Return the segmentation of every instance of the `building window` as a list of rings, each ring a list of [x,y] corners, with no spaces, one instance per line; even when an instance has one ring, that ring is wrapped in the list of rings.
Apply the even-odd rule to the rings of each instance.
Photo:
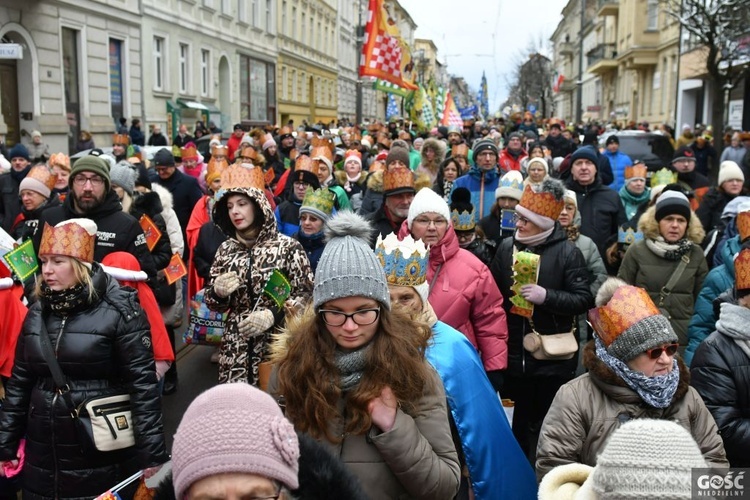
[[[122,55],[123,57],[122,49],[123,45],[122,41],[114,39],[109,39],[109,59],[110,103],[112,117],[115,123],[118,123],[120,117],[124,116],[123,93]]]
[[[287,99],[288,93],[288,76],[286,67],[281,67],[281,84],[280,99]]]
[[[203,0],[203,6],[207,8],[213,8],[213,0]]]
[[[659,0],[648,0],[647,5],[647,30],[656,30],[658,26],[658,20],[659,10],[658,6]]]
[[[189,85],[189,45],[180,42],[179,47],[179,89],[180,93],[187,94]]]
[[[285,0],[282,2],[281,17],[281,33],[285,35],[289,34],[288,33],[287,20],[287,1]]]
[[[242,23],[247,23],[248,19],[247,18],[247,7],[246,0],[238,0],[238,21]]]
[[[292,8],[292,12],[291,21],[292,21],[291,30],[289,34],[291,38],[296,38],[297,34],[297,8],[293,6]]]
[[[251,0],[251,5],[252,13],[251,12],[252,19],[252,25],[257,28],[260,27],[259,10],[258,4],[259,0]]]
[[[221,0],[221,8],[222,14],[229,15],[231,15],[231,0]]]
[[[291,92],[291,100],[296,102],[298,98],[298,79],[296,70],[293,69],[291,72],[291,83],[292,87]]]
[[[307,34],[306,19],[306,15],[303,11],[303,13],[301,13],[301,31],[299,39],[303,45],[307,45]]]
[[[210,51],[203,49],[201,52],[201,95],[206,97],[209,95],[210,67]]]
[[[275,123],[276,98],[275,93],[275,65],[246,56],[240,55],[240,111],[241,119],[256,122]]]
[[[275,29],[273,25],[273,9],[272,0],[266,0],[265,12],[266,20],[265,18],[266,24],[266,31],[270,33],[274,33]]]
[[[154,90],[160,91],[165,89],[165,62],[164,57],[165,43],[165,39],[160,37],[154,37],[153,41],[154,83]]]
[[[321,21],[318,21],[316,34],[315,45],[318,50],[322,51],[324,50],[323,43],[323,34],[322,25]]]
[[[62,28],[61,37],[63,64],[64,102],[66,117],[69,128],[68,139],[68,146],[70,155],[74,152],[80,131],[80,120],[81,116],[80,97],[80,68],[79,63],[80,55],[79,51],[80,45],[80,31],[69,28]]]

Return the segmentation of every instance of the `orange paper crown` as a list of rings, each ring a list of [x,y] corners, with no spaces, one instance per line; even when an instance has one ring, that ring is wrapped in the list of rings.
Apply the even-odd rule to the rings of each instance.
[[[740,241],[743,242],[748,238],[750,238],[750,211],[746,211],[742,212],[739,212],[736,217],[736,224],[740,237]]]
[[[228,148],[226,145],[216,144],[212,146],[211,151],[211,155],[212,157],[219,156],[227,156],[228,154]]]
[[[186,159],[198,159],[198,153],[197,148],[193,145],[189,145],[181,148],[181,157],[183,161]]]
[[[387,149],[390,149],[391,145],[391,140],[389,136],[386,132],[380,132],[378,133],[376,142],[380,145]]]
[[[291,128],[287,126],[284,126],[279,130],[278,134],[281,139],[285,136],[291,136],[293,135],[292,131],[293,132]]]
[[[350,158],[355,157],[359,159],[361,161],[362,157],[361,153],[357,150],[351,149],[346,151],[344,161],[348,160]]]
[[[397,189],[410,188],[413,190],[415,185],[414,180],[414,176],[409,168],[402,167],[398,167],[393,169],[384,171],[383,178],[384,192],[392,191]]]
[[[221,186],[222,190],[246,188],[255,188],[263,191],[265,187],[265,182],[263,170],[257,167],[249,168],[234,164],[227,167],[221,174]]]
[[[750,289],[750,249],[747,248],[740,251],[734,261],[735,273],[735,285],[737,290],[743,290]]]
[[[318,164],[315,162],[313,162],[310,156],[301,155],[296,158],[295,167],[294,171],[308,171],[312,173],[317,176],[318,174]]]
[[[635,177],[639,177],[645,179],[647,178],[647,166],[643,164],[636,164],[638,165],[629,166],[625,168],[625,179],[630,179]]]
[[[334,154],[335,146],[332,142],[327,139],[323,138],[313,137],[311,141],[311,146],[310,157],[314,159],[321,157],[325,158],[332,163],[334,158]]]
[[[623,332],[643,319],[660,314],[659,310],[653,302],[647,291],[639,287],[627,285],[619,287],[606,305],[590,310],[588,314],[589,320],[606,347],[608,347]]]
[[[112,143],[114,145],[124,145],[126,146],[130,144],[130,138],[128,134],[113,134]]]
[[[237,151],[236,158],[242,157],[245,158],[250,158],[254,163],[258,157],[258,153],[256,149],[249,145],[244,145]]]
[[[458,145],[453,145],[451,149],[451,156],[453,157],[462,156],[466,158],[468,158],[468,154],[469,150],[468,146],[465,144],[456,144]]]
[[[53,173],[46,165],[41,164],[32,168],[27,174],[26,178],[36,180],[40,182],[44,185],[51,191],[54,187],[57,180],[57,174]]]
[[[547,191],[539,192],[535,192],[529,184],[524,189],[519,205],[539,215],[549,218],[553,220],[557,220],[564,206],[564,199],[556,200],[553,194]]]
[[[81,226],[75,223],[62,224],[57,228],[45,223],[39,248],[38,256],[49,255],[58,255],[72,257],[84,262],[93,263],[94,255],[95,235],[92,235]]]
[[[69,172],[71,171],[70,158],[63,153],[55,153],[50,156],[49,163],[50,167],[56,166],[60,168]]]
[[[223,158],[221,159],[217,159],[213,155],[207,166],[206,177],[206,182],[210,184],[214,180],[221,177],[221,174],[225,171],[228,166],[227,160]]]

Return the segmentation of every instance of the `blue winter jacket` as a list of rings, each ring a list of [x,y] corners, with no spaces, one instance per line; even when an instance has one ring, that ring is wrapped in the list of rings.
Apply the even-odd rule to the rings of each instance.
[[[688,326],[688,344],[684,356],[685,363],[689,366],[697,348],[710,334],[716,330],[715,324],[718,318],[714,313],[713,301],[722,293],[734,286],[735,278],[734,256],[740,251],[741,247],[738,235],[726,241],[725,245],[715,254],[720,257],[723,263],[709,271],[695,304],[694,313]]]
[[[608,186],[619,192],[620,188],[624,185],[625,168],[633,164],[632,159],[626,154],[619,151],[612,153],[608,150],[605,149],[602,153],[602,155],[609,159],[610,164],[614,178],[614,181]]]
[[[454,181],[453,186],[454,190],[459,187],[463,187],[469,190],[471,194],[471,201],[475,211],[475,222],[478,223],[481,219],[490,214],[492,207],[495,203],[495,192],[499,183],[499,177],[497,169],[493,169],[488,171],[483,171],[475,165],[472,166],[467,175],[463,175]]]

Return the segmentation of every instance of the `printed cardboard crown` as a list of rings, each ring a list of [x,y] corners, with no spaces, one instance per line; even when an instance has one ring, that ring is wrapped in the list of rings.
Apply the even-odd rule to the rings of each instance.
[[[750,249],[747,248],[740,251],[734,261],[735,271],[735,286],[737,290],[743,290],[750,289]]]
[[[474,230],[476,226],[475,215],[475,211],[472,206],[472,211],[465,211],[451,210],[451,219],[453,227],[455,231],[470,231]]]
[[[647,179],[647,166],[643,164],[636,164],[638,165],[629,166],[625,168],[625,179],[630,179],[636,177]]]
[[[403,239],[399,241],[395,233],[391,233],[384,239],[379,235],[375,250],[376,256],[385,270],[387,281],[390,285],[405,286],[416,286],[425,282],[428,263],[429,251],[421,240],[414,240],[410,234]]]
[[[38,255],[58,255],[72,257],[84,262],[92,263],[94,257],[95,235],[91,235],[88,231],[81,226],[75,223],[62,224],[58,227],[54,227],[45,222],[39,249]]]
[[[263,170],[257,167],[248,168],[235,164],[227,167],[221,174],[221,183],[222,191],[233,189],[248,188],[255,188],[263,191],[265,187],[265,182]]]
[[[198,159],[198,154],[197,147],[191,144],[181,148],[181,157],[183,161],[187,159]]]
[[[325,158],[332,164],[334,157],[335,144],[326,138],[312,137],[311,143],[310,158],[314,159],[321,158]]]
[[[557,220],[564,206],[564,199],[556,200],[552,192],[544,191],[538,192],[534,191],[530,185],[526,185],[520,200],[519,205],[539,215],[549,218],[553,220]]]
[[[633,228],[629,228],[625,231],[621,226],[618,230],[618,243],[630,245],[638,242],[643,240],[645,235],[640,231],[634,231]]]
[[[315,162],[313,162],[311,157],[306,155],[301,155],[296,158],[294,171],[308,171],[312,173],[317,176],[318,174],[318,164]]]
[[[663,168],[653,173],[651,179],[651,186],[652,188],[657,186],[669,184],[677,182],[677,173],[672,171],[667,168]]]
[[[253,147],[249,145],[245,144],[239,149],[237,155],[236,153],[236,158],[250,158],[253,163],[257,160],[258,156],[257,150]]]
[[[66,171],[70,172],[71,168],[69,156],[62,153],[54,153],[50,156],[49,163],[50,167],[56,166]]]
[[[312,187],[308,186],[301,207],[308,207],[319,211],[330,216],[333,210],[335,199],[335,194],[327,188],[322,188],[315,190]]]
[[[643,319],[660,314],[659,310],[653,302],[647,291],[639,287],[627,285],[617,289],[607,304],[600,307],[591,309],[588,314],[589,321],[605,345],[609,346],[619,335]]]
[[[744,242],[748,238],[750,238],[750,211],[738,212],[735,220],[736,224],[740,237],[741,242]]]
[[[53,173],[46,165],[41,164],[32,168],[27,174],[26,178],[36,180],[38,181],[48,188],[50,191],[54,189],[55,184],[57,181],[57,174]]]
[[[128,134],[113,134],[112,139],[112,144],[115,145],[121,145],[128,146],[130,143],[130,138]]]
[[[220,144],[216,144],[211,147],[211,155],[212,157],[219,156],[225,156],[225,158],[228,154],[228,147],[225,145]]]
[[[399,189],[411,188],[413,191],[415,187],[414,176],[410,169],[403,167],[399,167],[384,171],[383,178],[384,192],[387,193],[394,190]]]

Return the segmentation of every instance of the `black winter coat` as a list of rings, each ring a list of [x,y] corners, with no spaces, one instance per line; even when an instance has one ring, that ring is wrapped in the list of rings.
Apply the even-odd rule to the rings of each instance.
[[[525,351],[522,344],[524,335],[533,331],[526,317],[511,313],[513,276],[513,244],[517,246],[519,251],[526,251],[540,255],[540,266],[537,284],[545,288],[547,292],[545,303],[535,306],[533,316],[536,331],[541,334],[556,334],[570,331],[574,325],[576,315],[586,313],[593,305],[593,298],[590,290],[588,270],[582,253],[573,243],[568,240],[566,232],[556,223],[555,230],[545,242],[535,247],[527,247],[511,238],[506,238],[501,242],[490,267],[492,274],[503,296],[503,306],[506,312],[508,331],[508,372],[515,376],[573,377],[577,366],[577,357],[563,361],[543,361],[535,359]]]
[[[595,242],[602,258],[606,260],[606,250],[608,241],[612,235],[617,235],[619,227],[627,221],[623,205],[617,192],[602,184],[598,174],[593,184],[586,186],[581,185],[571,177],[567,182],[566,187],[576,193],[578,209],[581,216],[580,232]]]
[[[151,182],[159,184],[168,190],[173,195],[173,206],[182,230],[184,240],[187,241],[185,232],[193,209],[198,201],[204,196],[196,179],[177,170],[175,170],[172,176],[165,180],[160,178],[155,172],[149,174]],[[186,253],[189,247],[186,245]]]
[[[314,274],[317,267],[318,262],[322,254],[326,244],[324,233],[322,231],[313,235],[306,235],[299,231],[291,237],[299,241],[307,256],[310,262],[311,268]]]
[[[53,194],[46,202],[34,210],[29,211],[22,207],[23,220],[14,225],[11,235],[14,239],[24,241],[33,237],[39,230],[39,219],[42,212],[48,209],[60,206],[61,202],[56,194]]]
[[[191,257],[196,270],[199,276],[208,282],[211,278],[210,271],[216,253],[221,245],[227,238],[227,237],[214,222],[210,221],[201,226],[195,248]]]
[[[0,416],[0,460],[14,459],[20,439],[26,436],[26,459],[22,479],[24,499],[61,498],[93,498],[140,469],[164,463],[167,459],[162,424],[161,401],[158,389],[150,332],[146,316],[139,304],[136,291],[120,285],[95,263],[92,277],[95,290],[101,298],[72,310],[67,316],[61,316],[48,309],[43,299],[33,305],[26,316],[18,342],[14,367],[6,388],[6,396]],[[61,368],[67,379],[74,404],[79,405],[91,398],[130,393],[137,446],[113,452],[84,451],[69,409],[57,392],[48,365],[43,356],[39,333],[46,326]]]
[[[12,229],[13,224],[18,216],[21,212],[22,206],[19,196],[19,192],[20,180],[16,180],[11,169],[10,173],[0,175],[0,225],[6,232],[10,233]]]
[[[144,234],[138,221],[128,214],[122,211],[122,206],[117,195],[113,189],[105,195],[103,203],[93,211],[85,214],[80,214],[74,211],[73,206],[72,194],[68,195],[61,206],[42,211],[39,221],[39,226],[43,229],[45,222],[53,226],[67,219],[84,217],[89,218],[97,224],[97,235],[94,253],[94,260],[99,263],[106,255],[118,251],[124,251],[130,253],[136,257],[140,263],[142,270],[148,274],[151,283],[155,282],[157,272],[157,268],[147,247]],[[37,231],[33,238],[35,251],[38,252],[42,231]]]
[[[718,332],[714,332],[701,343],[696,352],[691,363],[691,384],[699,393],[718,426],[731,467],[750,467],[750,357],[741,350],[734,340]]]
[[[393,233],[398,234],[401,226],[401,221],[395,226],[388,217],[386,213],[386,207],[384,202],[383,205],[374,213],[368,217],[375,229],[370,243],[372,248],[374,248],[377,242],[378,236],[385,238],[388,234]]]
[[[723,224],[721,224],[721,218],[725,207],[734,197],[727,194],[718,188],[714,187],[709,189],[703,198],[697,210],[695,211],[706,233],[721,225],[723,230]]]

